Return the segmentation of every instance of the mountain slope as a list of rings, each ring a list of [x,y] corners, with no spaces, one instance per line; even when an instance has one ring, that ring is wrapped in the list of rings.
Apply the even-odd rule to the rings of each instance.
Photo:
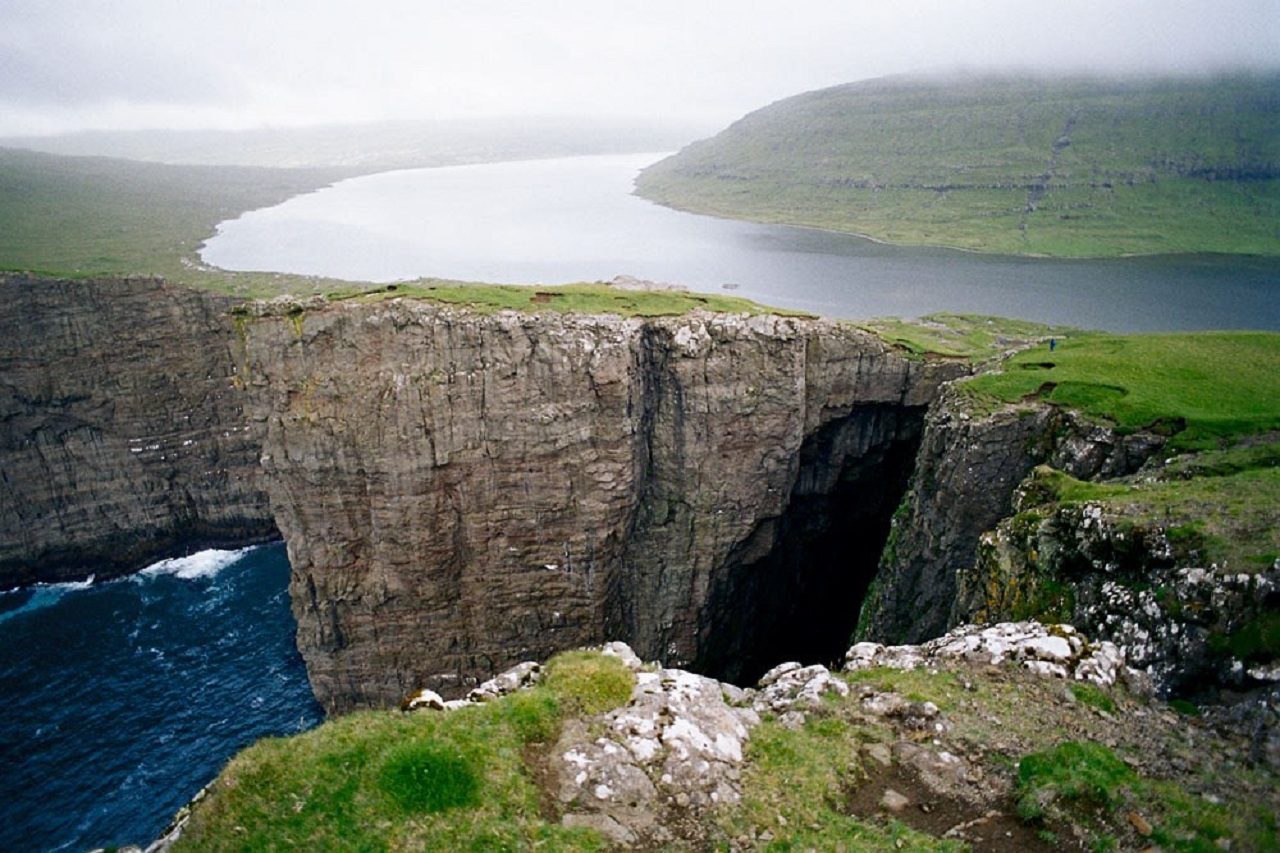
[[[637,193],[659,203],[696,212],[858,233],[897,243],[952,246],[985,251],[1074,257],[1196,251],[1278,254],[1280,246],[1280,75],[1205,78],[1119,80],[991,77],[895,77],[849,84],[798,95],[751,113],[711,139],[698,142],[644,171],[637,181]]]

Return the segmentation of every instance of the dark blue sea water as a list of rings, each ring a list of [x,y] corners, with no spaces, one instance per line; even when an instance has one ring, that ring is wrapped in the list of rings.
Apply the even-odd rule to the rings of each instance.
[[[289,568],[283,544],[236,551],[210,551],[158,564],[133,577],[102,584],[45,586],[0,594],[0,850],[81,850],[106,844],[147,843],[158,835],[175,811],[215,775],[236,751],[264,736],[297,733],[322,720],[294,644],[294,623],[286,599]]]

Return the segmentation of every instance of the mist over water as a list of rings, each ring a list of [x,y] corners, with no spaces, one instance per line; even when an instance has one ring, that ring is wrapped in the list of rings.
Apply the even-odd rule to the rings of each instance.
[[[295,733],[316,725],[321,719],[293,641],[294,627],[287,596],[289,568],[283,544],[232,551],[208,551],[155,564],[135,576],[107,583],[39,586],[0,594],[0,746],[0,850],[82,850],[108,844],[147,843],[156,837],[179,807],[214,777],[235,752],[263,736]]]
[[[383,282],[427,276],[473,281],[526,284],[608,280],[620,274],[683,284],[697,291],[719,291],[730,283],[732,292],[767,304],[841,318],[912,317],[939,311],[970,312],[1120,331],[1232,328],[1280,329],[1280,259],[1201,255],[1164,256],[1097,260],[1038,259],[886,245],[854,236],[790,227],[761,225],[673,211],[630,194],[635,174],[662,154],[579,157],[391,172],[353,179],[223,223],[202,252],[204,261],[230,270],[269,270]]]

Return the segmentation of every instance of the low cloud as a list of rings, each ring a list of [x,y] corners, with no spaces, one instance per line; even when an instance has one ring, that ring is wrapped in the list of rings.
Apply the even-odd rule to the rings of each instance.
[[[557,0],[536,3],[481,0],[465,4],[385,2],[358,9],[352,3],[128,0],[0,0],[0,135],[93,127],[230,127],[354,120],[545,114],[729,119],[765,103],[807,89],[885,74],[945,67],[1169,72],[1274,67],[1280,36],[1280,0],[1144,0],[1012,2],[1008,0],[880,0],[796,3]]]

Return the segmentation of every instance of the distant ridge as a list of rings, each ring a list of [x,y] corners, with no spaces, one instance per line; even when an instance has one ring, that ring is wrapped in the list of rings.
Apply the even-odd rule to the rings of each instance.
[[[365,171],[592,154],[670,151],[712,128],[706,124],[617,119],[558,117],[525,117],[442,120],[410,120],[237,130],[177,130],[85,131],[61,135],[0,138],[0,146],[77,156],[102,156],[171,164],[292,168],[353,168]]]
[[[861,234],[895,243],[950,246],[981,251],[1075,257],[1184,252],[1280,254],[1280,73],[1192,78],[1109,78],[966,75],[890,77],[842,85],[786,98],[745,116],[712,138],[695,143],[644,171],[636,182],[639,195],[679,209],[758,221],[809,226]]]

